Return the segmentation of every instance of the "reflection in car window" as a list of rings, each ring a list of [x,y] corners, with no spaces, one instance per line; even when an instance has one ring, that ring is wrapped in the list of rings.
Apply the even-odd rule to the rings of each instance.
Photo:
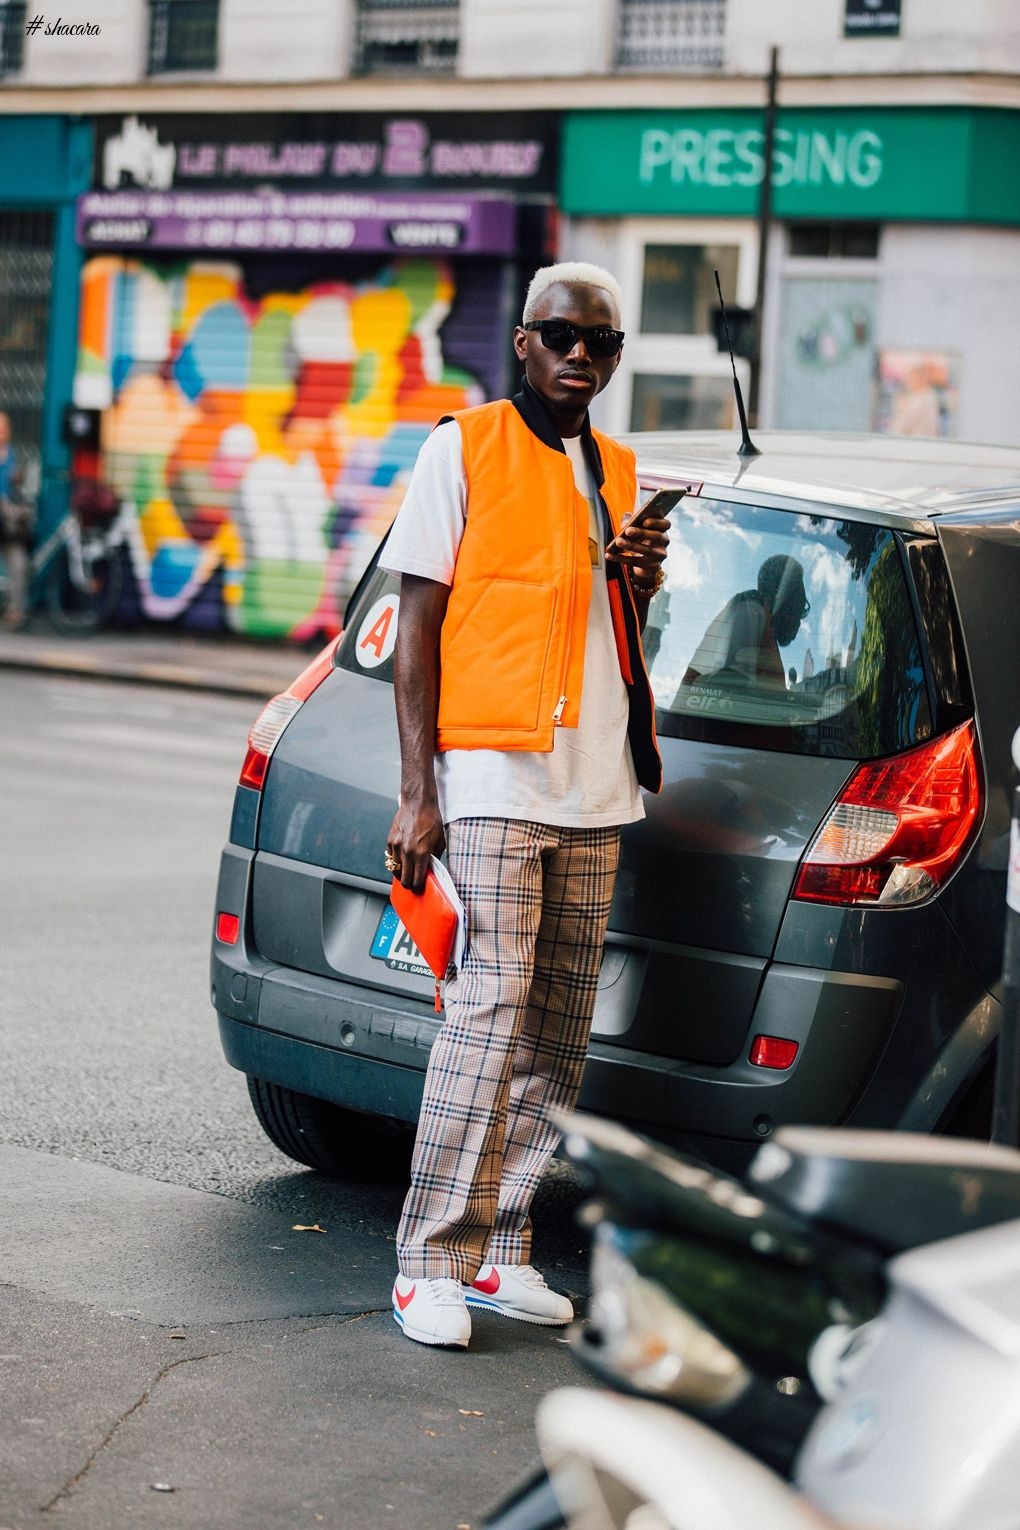
[[[888,529],[814,514],[794,514],[753,506],[688,497],[672,518],[666,585],[651,606],[645,632],[645,651],[656,701],[658,729],[663,735],[727,739],[760,747],[861,759],[898,751],[928,736],[932,730],[927,692],[910,597],[897,544]]]

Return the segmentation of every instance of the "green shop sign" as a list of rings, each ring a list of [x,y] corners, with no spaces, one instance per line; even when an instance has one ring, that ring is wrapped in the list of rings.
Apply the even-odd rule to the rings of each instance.
[[[1020,224],[1020,111],[960,108],[875,108],[829,109],[785,108],[778,113],[772,167],[773,207],[778,218],[934,220]],[[570,215],[754,216],[765,172],[763,112],[745,109],[727,111],[629,110],[572,113],[565,119],[560,206]]]

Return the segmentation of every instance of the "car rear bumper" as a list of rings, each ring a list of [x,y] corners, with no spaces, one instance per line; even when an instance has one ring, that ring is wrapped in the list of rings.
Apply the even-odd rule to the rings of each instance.
[[[832,1123],[843,1118],[857,1097],[894,1019],[900,1000],[900,984],[887,980],[772,965],[756,1009],[755,1030],[770,1024],[801,1042],[796,1064],[781,1072],[754,1066],[745,1059],[719,1069],[596,1041],[591,1042],[580,1106],[625,1120],[659,1137],[684,1142],[698,1136],[759,1141],[783,1122]],[[213,948],[213,994],[226,1059],[237,1069],[346,1107],[412,1121],[417,1118],[429,1052],[442,1021],[429,1004],[264,962],[240,945]]]
[[[597,1035],[590,1044],[580,1107],[626,1121],[649,1134],[718,1160],[725,1156],[723,1145],[758,1143],[782,1123],[835,1124],[864,1115],[859,1124],[895,1127],[908,1107],[919,1072],[919,1038],[926,1039],[925,1069],[935,1065],[942,1046],[932,1046],[933,1011],[908,1015],[903,980],[798,964],[787,959],[768,963],[737,1060],[720,1065],[688,1061]],[[224,1050],[230,1064],[244,1072],[346,1107],[410,1122],[417,1120],[428,1056],[442,1020],[427,997],[315,973],[262,956],[255,947],[251,915],[254,851],[229,843],[222,857],[217,907],[240,915],[241,935],[234,945],[213,940],[212,1003],[218,1012]],[[973,1001],[955,942],[921,943],[957,1023]],[[760,1033],[796,1040],[799,1048],[794,1065],[782,1071],[755,1066],[748,1059],[752,1039]],[[800,923],[821,918],[833,921],[825,949],[860,960],[860,941],[840,938],[839,911],[805,910],[796,913]],[[817,931],[798,927],[776,955],[819,949]],[[699,1003],[697,994],[684,993],[672,1000],[686,1010]],[[665,1005],[658,1021],[665,1036],[674,1011]],[[706,1009],[702,1024],[712,1027],[716,1017]],[[897,925],[903,945],[909,949],[905,926]],[[957,1086],[950,1078],[939,1089],[951,1092]],[[908,1051],[910,1068],[898,1054]]]
[[[355,1056],[340,1050],[240,1022],[218,1013],[220,1037],[227,1062],[246,1074],[273,1082],[298,1092],[371,1114],[409,1122],[416,1121],[420,1107],[425,1074],[424,1069]]]

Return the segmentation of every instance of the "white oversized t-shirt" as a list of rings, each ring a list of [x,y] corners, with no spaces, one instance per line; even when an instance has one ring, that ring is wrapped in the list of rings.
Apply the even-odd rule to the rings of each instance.
[[[598,565],[592,567],[592,595],[587,628],[584,675],[578,728],[556,728],[552,752],[453,749],[436,754],[435,768],[440,809],[444,822],[477,815],[535,821],[561,827],[599,827],[634,822],[645,815],[627,736],[628,698],[619,663],[609,603],[600,515],[596,507],[596,493],[579,438],[563,440],[579,490],[589,503],[589,534],[598,550]],[[467,512],[467,488],[460,431],[455,421],[437,428],[421,448],[408,490],[379,562],[390,572],[416,575],[451,585]]]

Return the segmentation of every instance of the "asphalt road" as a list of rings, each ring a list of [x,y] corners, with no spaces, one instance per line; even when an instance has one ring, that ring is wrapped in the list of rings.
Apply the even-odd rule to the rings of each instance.
[[[469,1524],[531,1458],[533,1402],[548,1385],[577,1379],[557,1333],[484,1319],[467,1356],[424,1350],[401,1338],[387,1312],[400,1184],[334,1183],[291,1164],[264,1138],[250,1110],[244,1079],[222,1061],[207,989],[207,950],[217,863],[253,703],[203,694],[7,673],[0,675],[0,950],[0,1324],[0,1530],[61,1522],[86,1530],[137,1530],[150,1524],[277,1530],[322,1523],[340,1530],[373,1522],[423,1530]],[[555,1170],[535,1208],[539,1260],[562,1289],[583,1294],[585,1254],[572,1217],[578,1193],[566,1169]],[[316,1223],[325,1234],[294,1233]]]

